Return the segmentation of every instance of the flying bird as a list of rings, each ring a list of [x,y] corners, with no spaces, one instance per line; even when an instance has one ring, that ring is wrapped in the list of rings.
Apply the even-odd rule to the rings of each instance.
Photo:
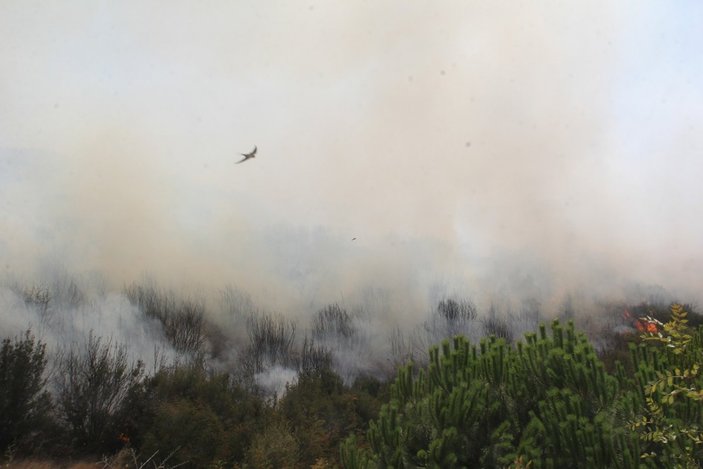
[[[244,153],[240,154],[245,157],[244,158],[236,163],[237,164],[244,162],[251,158],[255,158],[256,153],[257,151],[257,147],[255,146],[253,150],[249,153],[245,154]]]

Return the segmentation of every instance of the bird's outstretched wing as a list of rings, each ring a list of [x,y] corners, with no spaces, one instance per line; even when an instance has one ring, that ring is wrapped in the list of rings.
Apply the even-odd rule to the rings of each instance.
[[[245,153],[240,154],[245,157],[241,160],[237,162],[237,164],[241,163],[251,158],[254,158],[256,154],[257,150],[257,149],[256,145],[253,150],[249,153],[245,154]]]
[[[253,150],[249,153],[245,154],[243,153],[240,155],[247,157],[254,157],[257,151],[257,147],[255,146]]]

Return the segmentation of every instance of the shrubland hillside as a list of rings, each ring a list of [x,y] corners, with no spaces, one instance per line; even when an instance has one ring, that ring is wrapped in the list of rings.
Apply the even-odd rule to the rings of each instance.
[[[585,317],[567,301],[552,319],[545,316],[538,303],[525,301],[519,311],[480,310],[470,299],[441,298],[423,321],[410,327],[392,326],[375,330],[367,312],[333,303],[317,310],[304,324],[282,314],[259,311],[244,295],[225,289],[220,300],[224,313],[212,314],[206,301],[162,290],[152,283],[126,285],[119,294],[91,293],[70,281],[56,285],[6,288],[3,293],[7,319],[23,312],[27,327],[5,336],[0,354],[0,450],[7,468],[39,464],[67,467],[81,463],[105,467],[619,467],[696,467],[701,463],[702,383],[698,365],[703,362],[701,318],[690,305],[601,303],[598,315]]]

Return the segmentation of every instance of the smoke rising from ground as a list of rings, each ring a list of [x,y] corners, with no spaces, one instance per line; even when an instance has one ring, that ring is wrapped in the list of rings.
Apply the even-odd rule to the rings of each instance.
[[[421,323],[438,300],[453,295],[472,298],[483,312],[498,304],[503,311],[518,311],[524,302],[536,299],[547,314],[557,314],[569,295],[587,305],[601,298],[641,300],[660,288],[687,301],[698,301],[703,262],[700,199],[702,104],[700,54],[691,44],[701,44],[700,6],[630,8],[605,2],[577,5],[452,2],[439,4],[385,2],[368,5],[329,4],[287,5],[214,2],[195,11],[186,5],[74,5],[32,7],[24,2],[6,2],[0,9],[0,256],[7,277],[35,278],[52,266],[105,279],[105,291],[114,292],[147,274],[166,287],[198,293],[214,304],[220,291],[231,285],[251,296],[256,307],[306,321],[323,305],[338,302],[373,314],[373,331],[391,332],[399,322]],[[121,298],[107,296],[101,299],[113,312],[130,310]],[[257,159],[235,167],[234,162],[257,144]],[[24,318],[21,308],[9,307],[10,316]]]

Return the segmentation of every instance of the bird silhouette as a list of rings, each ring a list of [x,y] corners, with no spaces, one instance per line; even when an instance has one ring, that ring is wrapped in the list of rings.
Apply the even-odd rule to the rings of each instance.
[[[248,159],[255,158],[256,153],[257,151],[257,147],[255,146],[253,150],[250,153],[246,154],[242,153],[241,155],[245,157],[244,158],[236,163],[237,164],[247,161]]]

